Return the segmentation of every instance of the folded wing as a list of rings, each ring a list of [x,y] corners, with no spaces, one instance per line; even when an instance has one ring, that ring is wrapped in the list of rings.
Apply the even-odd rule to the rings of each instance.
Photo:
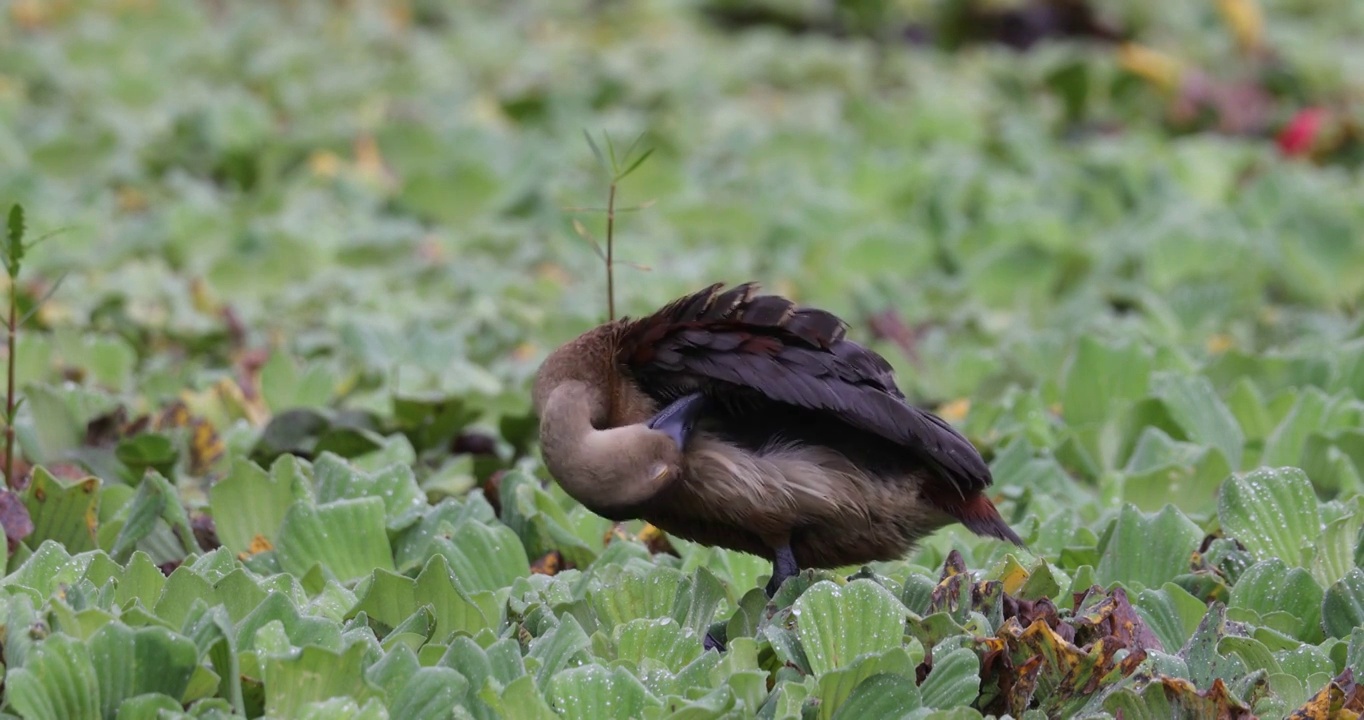
[[[722,292],[720,283],[673,302],[652,315],[624,324],[617,359],[633,374],[643,389],[663,403],[692,392],[701,392],[721,402],[762,401],[787,404],[824,412],[851,426],[892,441],[935,467],[963,496],[991,485],[991,473],[976,449],[949,424],[930,413],[911,406],[895,383],[889,363],[877,353],[844,338],[845,324],[835,315],[818,309],[800,308],[781,296],[759,296],[753,282]]]

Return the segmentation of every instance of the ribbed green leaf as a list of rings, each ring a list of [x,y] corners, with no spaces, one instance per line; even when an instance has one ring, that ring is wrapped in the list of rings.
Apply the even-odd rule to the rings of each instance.
[[[581,626],[572,615],[566,614],[561,619],[558,626],[548,633],[532,641],[526,654],[528,658],[533,658],[541,664],[535,678],[537,685],[543,688],[562,670],[573,665],[584,663],[590,660],[588,638]]]
[[[1276,611],[1286,612],[1296,619],[1295,636],[1302,640],[1313,641],[1320,637],[1320,625],[1323,590],[1305,569],[1287,567],[1281,559],[1275,558],[1253,565],[1242,574],[1232,589],[1227,605],[1253,610],[1263,616]]]
[[[1146,353],[1136,346],[1110,346],[1090,337],[1085,337],[1080,340],[1064,371],[1062,403],[1062,411],[1067,421],[1074,426],[1101,421],[1107,417],[1110,409],[1143,396],[1147,390],[1152,363]]]
[[[378,698],[372,698],[362,704],[350,697],[337,697],[325,700],[310,702],[300,708],[292,717],[298,720],[388,720],[392,717]]]
[[[1138,613],[1160,640],[1167,653],[1176,653],[1192,635],[1206,612],[1206,605],[1181,587],[1172,583],[1166,583],[1157,589],[1144,589],[1139,592],[1134,607]]]
[[[447,559],[461,588],[469,592],[496,591],[511,585],[515,580],[529,575],[529,563],[525,550],[516,534],[504,525],[492,525],[479,522],[467,522],[460,525],[449,539],[439,538],[434,543],[436,551]]]
[[[279,623],[286,645],[296,647],[315,646],[339,652],[343,646],[341,628],[334,622],[321,618],[301,614],[291,598],[287,594],[275,592],[270,594],[245,618],[233,628],[236,633],[236,643],[241,650],[249,650],[255,648],[256,634],[260,629],[272,623]]]
[[[314,506],[305,502],[296,502],[286,515],[280,531],[277,551],[280,564],[287,572],[303,575],[315,564],[320,564],[343,582],[362,578],[377,568],[393,571],[394,567],[385,524],[384,503],[377,497],[337,501],[321,506]]]
[[[40,466],[34,468],[32,478],[21,495],[35,528],[27,541],[32,546],[49,539],[58,542],[69,552],[76,553],[97,548],[96,537],[100,480],[94,476],[72,481],[59,480]]]
[[[296,717],[301,709],[309,703],[339,696],[346,696],[362,701],[375,694],[363,680],[361,670],[368,646],[362,643],[355,643],[340,652],[314,646],[304,646],[298,652],[288,655],[271,655],[263,660],[266,712],[275,717]]]
[[[928,707],[939,708],[952,708],[972,704],[980,691],[980,662],[974,651],[966,648],[960,648],[935,659],[932,669],[920,687],[923,704]]]
[[[1157,587],[1188,571],[1190,557],[1202,538],[1203,532],[1176,508],[1168,505],[1156,514],[1143,514],[1132,505],[1125,505],[1120,512],[1096,569],[1097,576],[1102,584],[1120,581],[1129,586]]]
[[[1324,596],[1321,615],[1324,629],[1328,637],[1349,638],[1354,629],[1364,626],[1364,569],[1355,568],[1327,589]]]
[[[410,466],[395,464],[373,473],[361,471],[340,457],[330,453],[324,453],[314,462],[313,469],[316,480],[316,496],[318,505],[338,500],[375,497],[383,500],[388,527],[395,529],[405,528],[418,518],[426,506],[426,497],[419,487]]]
[[[536,687],[534,679],[529,676],[524,676],[513,681],[504,687],[500,695],[491,691],[492,685],[487,686],[482,694],[484,701],[497,713],[497,717],[514,718],[523,718],[527,720],[559,720],[560,716],[554,712]]]
[[[8,700],[26,720],[100,720],[104,717],[101,712],[100,686],[90,654],[85,645],[63,634],[54,634],[30,649],[23,666],[9,673],[6,682]]]
[[[796,602],[792,609],[800,641],[813,672],[817,675],[849,665],[864,654],[884,652],[902,644],[908,611],[888,590],[871,580],[858,579],[841,588],[828,581],[822,581],[810,587]]]
[[[637,619],[615,627],[613,631],[613,638],[617,648],[617,658],[634,663],[636,667],[646,658],[659,662],[670,671],[676,673],[685,665],[700,655],[702,651],[701,639],[695,632],[681,627],[671,618]]]
[[[14,572],[0,580],[0,587],[17,587],[31,589],[34,601],[41,602],[55,592],[62,585],[75,583],[84,572],[84,564],[81,560],[73,558],[59,542],[47,539]]]
[[[245,458],[234,458],[229,475],[213,485],[209,493],[211,508],[219,540],[235,554],[251,554],[273,547],[278,541],[278,535],[286,513],[296,500],[304,499],[310,494],[299,460],[291,456],[282,456],[273,464],[269,474]]]
[[[197,649],[192,641],[163,628],[149,627],[134,630],[118,622],[106,624],[89,640],[89,652],[96,671],[104,717],[113,718],[124,700],[148,693],[159,693],[178,699],[183,695],[198,660]]]
[[[1222,487],[1217,516],[1229,536],[1237,540],[1260,561],[1278,557],[1291,566],[1304,566],[1304,549],[1316,540],[1322,529],[1318,501],[1306,476],[1298,468],[1261,468],[1241,476],[1230,477]]]
[[[859,720],[863,718],[903,718],[922,706],[922,698],[912,679],[898,674],[877,674],[862,681],[832,716],[833,720]]]
[[[1347,514],[1329,523],[1314,544],[1315,553],[1312,559],[1311,570],[1316,580],[1323,585],[1329,585],[1336,582],[1356,566],[1356,554],[1364,524],[1364,507],[1357,499],[1348,505]]]
[[[646,574],[637,569],[618,566],[608,566],[602,574],[602,585],[589,593],[588,599],[595,613],[607,627],[613,627],[637,619],[645,619],[671,616],[683,581],[681,574],[669,568],[657,567],[648,570]]]
[[[636,678],[623,668],[607,668],[597,664],[590,664],[558,672],[550,681],[546,695],[551,704],[561,717],[571,720],[630,720],[641,716],[645,708],[658,706],[661,702],[652,696]]]
[[[1234,469],[1240,466],[1245,437],[1235,417],[1223,403],[1211,384],[1205,377],[1165,373],[1161,373],[1152,379],[1152,391],[1168,408],[1172,418],[1184,432],[1187,439],[1193,442],[1218,448]]]
[[[155,614],[173,627],[182,627],[190,613],[193,605],[196,601],[211,605],[216,599],[212,586],[199,575],[186,566],[180,566],[171,573],[154,608]]]
[[[904,647],[897,647],[879,654],[865,656],[848,666],[826,672],[818,678],[816,696],[819,700],[818,718],[833,718],[855,694],[857,690],[873,677],[898,676],[913,690],[911,698],[909,693],[901,688],[894,693],[898,703],[913,702],[901,713],[916,709],[920,704],[919,690],[914,684],[916,663]]]
[[[167,695],[156,693],[152,693],[129,698],[118,706],[117,713],[114,717],[118,720],[159,720],[167,716],[174,717],[178,714],[183,712],[183,707],[179,700]]]
[[[430,605],[433,609],[437,624],[432,637],[443,640],[453,633],[466,633],[473,635],[486,628],[491,628],[500,620],[498,605],[489,593],[466,594],[456,582],[452,570],[443,557],[438,555],[432,558],[417,578],[413,592],[414,602],[418,605]]]

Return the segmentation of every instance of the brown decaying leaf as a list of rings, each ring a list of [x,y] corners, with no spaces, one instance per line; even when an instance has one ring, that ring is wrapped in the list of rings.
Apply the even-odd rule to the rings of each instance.
[[[85,446],[102,447],[114,445],[125,436],[125,429],[128,424],[127,410],[123,405],[119,405],[113,410],[90,420],[87,424],[84,441]]]
[[[216,533],[216,526],[211,516],[198,514],[191,518],[191,526],[196,540],[201,548],[207,551],[212,551],[221,546],[221,542]]]
[[[623,522],[616,522],[609,528],[603,536],[603,546],[608,545],[612,542],[618,540],[627,540],[631,539],[630,535],[625,531]]]
[[[1119,587],[1106,596],[1100,587],[1094,586],[1076,598],[1077,611],[1072,621],[1075,628],[1074,642],[1084,645],[1108,637],[1116,638],[1128,646],[1149,649],[1164,650],[1163,645],[1138,616],[1129,601],[1125,589]],[[1098,596],[1104,596],[1098,603],[1086,608],[1086,600]]]
[[[953,549],[949,554],[944,563],[944,568],[939,582],[930,595],[930,613],[944,611],[953,613],[959,609],[959,604],[963,595],[962,590],[971,577],[967,570],[963,557],[957,550]]]
[[[234,363],[236,370],[236,381],[244,398],[251,402],[259,402],[261,397],[259,376],[262,368],[268,361],[270,357],[270,351],[265,348],[254,348],[241,351],[236,357]],[[245,333],[244,328],[241,332]]]
[[[496,456],[496,439],[487,433],[471,430],[462,432],[454,437],[450,443],[450,453],[455,454],[465,453],[477,456]]]
[[[224,456],[226,451],[225,444],[212,425],[206,420],[196,417],[191,422],[192,433],[190,448],[190,474],[197,476],[203,476],[208,474],[216,463]]]
[[[154,427],[159,430],[181,427],[187,427],[191,430],[190,453],[190,474],[197,476],[206,475],[225,454],[225,444],[212,425],[206,419],[192,415],[184,401],[176,400],[167,406],[155,419]]]
[[[273,549],[273,545],[269,540],[262,535],[257,534],[252,537],[247,551],[238,554],[238,559],[244,561],[253,556]]]
[[[15,493],[7,490],[0,490],[0,522],[4,528],[9,553],[13,553],[21,542],[34,531],[34,527],[26,506]]]
[[[1014,618],[1009,618],[996,635],[1004,641],[1004,651],[1015,667],[1025,671],[997,680],[1002,693],[1000,699],[1007,703],[1007,711],[1017,717],[1033,707],[1039,707],[1051,716],[1076,699],[1088,697],[1112,686],[1135,671],[1146,656],[1145,648],[1129,646],[1117,637],[1102,637],[1083,647],[1070,643],[1040,620],[1025,628]],[[1041,661],[1038,669],[1034,672],[1030,664]],[[1125,650],[1126,654],[1120,660],[1118,654]]]
[[[1160,643],[1132,607],[1124,589],[1116,588],[1111,594],[1096,586],[1073,596],[1074,612],[1064,618],[1050,599],[1024,600],[1005,593],[999,580],[973,584],[969,596],[974,610],[987,614],[996,609],[1004,619],[995,636],[976,640],[981,655],[982,687],[985,693],[983,712],[1018,716],[1030,709],[1040,709],[1050,716],[1067,712],[1096,693],[1105,691],[1136,671],[1151,649],[1161,649]],[[945,561],[942,578],[931,596],[932,611],[947,610],[963,596],[962,585],[969,577],[960,556],[954,553]]]
[[[663,554],[678,556],[677,552],[671,544],[666,533],[652,524],[646,524],[641,530],[637,537],[646,547],[652,555]]]
[[[490,475],[481,485],[480,487],[485,499],[493,509],[495,514],[500,517],[502,510],[500,502],[500,487],[502,478],[506,470],[497,470]]]
[[[1187,679],[1161,676],[1159,681],[1174,710],[1179,711],[1178,717],[1191,717],[1221,720],[1254,720],[1256,716],[1252,712],[1250,708],[1231,695],[1221,678],[1215,679],[1208,690],[1201,692]]]
[[[1289,720],[1356,720],[1364,711],[1364,687],[1354,681],[1352,669],[1346,668],[1343,672],[1331,681],[1303,705],[1288,716]]]
[[[548,575],[553,576],[568,567],[564,557],[558,550],[552,550],[538,558],[531,564],[530,569],[532,573]]]
[[[145,415],[129,420],[126,409],[121,405],[87,423],[84,444],[94,447],[113,447],[123,440],[141,434],[150,428],[159,431],[175,428],[189,428],[191,433],[190,440],[190,474],[205,477],[225,454],[225,444],[211,423],[204,418],[193,415],[183,400],[174,400],[153,417]]]
[[[1025,626],[1029,626],[1035,622],[1042,621],[1069,641],[1074,642],[1075,630],[1062,622],[1058,609],[1049,598],[1043,598],[1033,601],[1018,598],[1005,594],[1003,601],[1003,617],[1007,619],[1012,617],[1016,618]]]
[[[31,475],[33,466],[29,463],[18,453],[16,453],[13,463],[14,482],[10,483],[13,490],[21,490],[26,487],[31,479]],[[5,452],[0,448],[0,467],[5,467]]]

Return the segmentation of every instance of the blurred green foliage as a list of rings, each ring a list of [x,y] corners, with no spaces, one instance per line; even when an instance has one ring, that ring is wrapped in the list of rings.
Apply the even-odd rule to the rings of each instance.
[[[1128,2],[586,0],[528,3],[3,0],[0,4],[0,201],[23,203],[31,232],[64,231],[26,256],[17,296],[28,321],[15,356],[23,402],[16,427],[27,485],[0,514],[28,513],[33,528],[10,543],[0,592],[6,711],[27,718],[220,717],[872,717],[1282,715],[1301,707],[1364,712],[1364,604],[1364,430],[1364,258],[1359,99],[1364,6],[1349,0],[1159,4]],[[715,281],[749,280],[839,313],[895,365],[907,394],[961,426],[992,463],[1001,510],[1030,544],[1026,552],[945,528],[902,561],[801,575],[767,603],[763,561],[605,522],[564,496],[537,461],[526,383],[546,352],[606,317],[601,261],[572,223],[602,238],[606,182],[582,131],[654,149],[620,188],[617,245],[616,289],[618,313],[637,314]],[[707,630],[728,636],[725,655],[700,650]]]

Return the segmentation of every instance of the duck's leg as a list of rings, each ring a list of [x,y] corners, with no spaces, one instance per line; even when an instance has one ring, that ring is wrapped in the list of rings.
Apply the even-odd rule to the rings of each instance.
[[[799,568],[789,544],[783,544],[776,549],[773,565],[773,572],[766,588],[766,592],[769,598],[774,597],[784,581],[798,573]]]
[[[784,543],[776,548],[773,564],[773,571],[770,579],[765,589],[766,594],[770,598],[774,597],[784,581],[799,573],[799,568],[789,543]],[[707,632],[703,640],[703,650],[709,650],[714,649],[721,652],[725,651],[726,645],[715,638],[711,633]]]
[[[699,391],[682,397],[674,401],[658,413],[647,423],[650,428],[666,433],[677,443],[679,450],[684,450],[697,416],[704,405],[704,396]]]

